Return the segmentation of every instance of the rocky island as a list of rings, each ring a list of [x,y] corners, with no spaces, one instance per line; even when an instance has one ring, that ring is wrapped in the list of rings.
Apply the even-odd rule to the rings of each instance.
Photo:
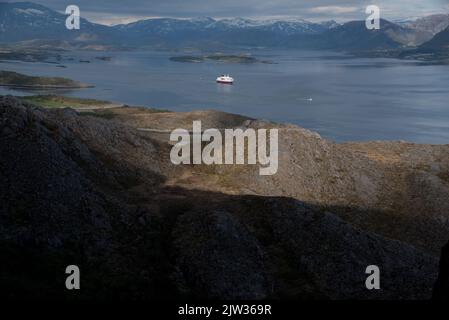
[[[67,89],[90,88],[94,86],[83,83],[69,79],[60,77],[53,77],[31,76],[26,75],[15,72],[9,71],[0,71],[0,86],[14,87],[19,88],[42,89]]]
[[[183,56],[175,56],[170,58],[171,61],[179,62],[198,63],[209,61],[213,61],[227,63],[244,63],[248,64],[255,63],[265,63],[269,64],[273,63],[272,61],[260,60],[252,56],[246,55],[233,55],[215,54],[210,55],[196,56],[185,55]]]

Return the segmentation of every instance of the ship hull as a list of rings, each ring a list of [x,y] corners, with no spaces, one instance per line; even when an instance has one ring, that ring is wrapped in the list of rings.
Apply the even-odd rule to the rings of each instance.
[[[227,84],[232,85],[233,83],[234,82],[226,81],[222,81],[218,80],[215,82],[222,84]]]

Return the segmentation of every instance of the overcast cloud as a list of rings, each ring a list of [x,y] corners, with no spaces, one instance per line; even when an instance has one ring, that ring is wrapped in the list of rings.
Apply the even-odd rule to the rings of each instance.
[[[131,22],[139,19],[153,17],[175,17],[182,18],[207,16],[216,18],[231,17],[267,18],[274,17],[298,17],[313,21],[333,19],[339,21],[353,20],[355,19],[362,20],[366,17],[365,12],[366,6],[371,4],[378,5],[381,9],[382,17],[388,19],[401,19],[437,13],[449,13],[449,0],[67,0],[36,0],[35,2],[59,11],[64,11],[67,5],[75,4],[80,7],[83,17],[96,22],[111,24]]]

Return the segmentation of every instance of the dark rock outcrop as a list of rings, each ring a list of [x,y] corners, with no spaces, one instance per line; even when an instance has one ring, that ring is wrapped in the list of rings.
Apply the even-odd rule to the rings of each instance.
[[[180,216],[174,229],[176,265],[186,283],[188,296],[224,297],[234,299],[282,298],[297,299],[424,299],[430,296],[436,268],[436,259],[400,242],[389,240],[355,229],[333,214],[292,199],[282,198],[263,198],[247,196],[221,200],[205,209],[199,206]],[[378,265],[381,271],[381,290],[366,290],[366,267],[373,264]]]
[[[434,288],[433,295],[433,299],[440,300],[449,301],[449,243],[442,248],[440,263],[439,266],[439,273],[437,281]]]

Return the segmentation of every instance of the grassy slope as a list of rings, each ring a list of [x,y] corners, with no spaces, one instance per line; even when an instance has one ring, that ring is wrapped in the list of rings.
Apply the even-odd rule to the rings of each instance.
[[[170,111],[166,110],[142,107],[131,107],[126,105],[114,103],[108,101],[92,99],[59,96],[57,95],[36,95],[30,96],[17,97],[23,101],[30,103],[39,107],[50,109],[69,108],[76,110],[81,116],[92,116],[106,119],[136,117],[136,119],[149,113],[165,113]]]
[[[30,76],[14,72],[8,71],[0,71],[0,85],[6,86],[29,87],[34,87],[39,88],[43,87],[48,88],[83,88],[92,87],[92,86],[76,81],[69,79],[58,77],[40,77]]]
[[[107,106],[112,104],[107,101],[98,100],[92,99],[86,99],[67,97],[60,96],[54,95],[36,95],[34,96],[29,96],[21,97],[21,99],[25,101],[36,105],[40,107],[47,108],[77,108],[88,107],[93,105],[98,106]]]

